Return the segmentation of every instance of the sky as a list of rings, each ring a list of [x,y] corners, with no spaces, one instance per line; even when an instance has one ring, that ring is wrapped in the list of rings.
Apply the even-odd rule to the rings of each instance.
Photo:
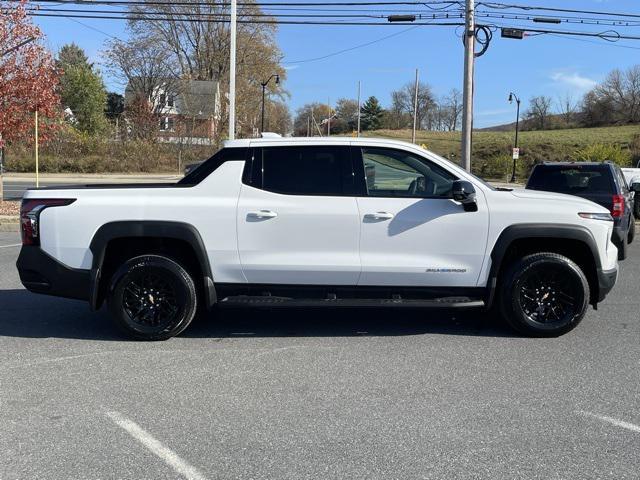
[[[358,81],[362,84],[362,99],[375,95],[385,107],[390,105],[390,93],[415,79],[415,69],[419,70],[420,80],[429,84],[436,95],[444,96],[453,88],[462,89],[463,46],[455,27],[428,26],[315,26],[281,25],[277,39],[284,56],[287,78],[282,87],[289,93],[288,104],[293,112],[306,103],[314,101],[334,103],[338,98],[356,98]],[[508,95],[512,91],[522,99],[522,110],[526,109],[529,97],[545,94],[555,99],[570,95],[577,100],[615,68],[625,69],[640,62],[640,40],[609,42],[594,38],[580,39],[546,35],[533,36],[520,40],[502,39],[497,31],[486,54],[476,60],[474,127],[479,128],[515,121],[515,106],[508,103]],[[125,21],[83,19],[82,24],[65,18],[36,18],[37,22],[45,33],[47,45],[55,52],[64,44],[74,42],[82,47],[96,65],[101,65],[105,42],[111,36],[127,39]],[[640,0],[515,0],[507,2],[543,6],[632,13],[640,15]],[[607,30],[611,28],[563,25],[540,25],[552,29]],[[316,61],[295,62],[317,58],[374,41],[376,43]],[[122,92],[125,87],[107,76],[105,80],[108,90]],[[618,31],[640,36],[640,27],[617,27]],[[518,22],[504,21],[512,25]]]

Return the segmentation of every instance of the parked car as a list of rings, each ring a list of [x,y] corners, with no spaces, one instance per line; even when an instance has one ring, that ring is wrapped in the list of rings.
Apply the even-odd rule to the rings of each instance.
[[[622,171],[624,175],[625,179],[631,190],[635,190],[638,188],[633,186],[636,184],[640,184],[640,160],[635,168],[623,168]],[[634,196],[634,214],[636,219],[640,219],[640,194],[636,193]]]
[[[619,260],[624,260],[628,253],[628,245],[634,240],[635,232],[635,223],[633,211],[634,205],[634,194],[629,187],[619,166],[613,163],[577,162],[566,163],[560,162],[539,164],[535,166],[525,188],[532,190],[539,190],[579,196],[592,201],[608,209],[614,220],[614,226],[612,240],[619,252]],[[640,189],[639,185],[633,187]]]
[[[571,330],[582,320],[589,304],[596,306],[615,285],[618,269],[616,248],[610,241],[614,224],[608,210],[584,199],[543,192],[498,190],[441,157],[411,144],[386,139],[326,138],[245,139],[227,142],[223,149],[175,185],[155,185],[63,187],[28,190],[21,211],[23,244],[17,265],[23,285],[33,292],[83,299],[97,310],[105,300],[115,324],[133,339],[162,340],[183,332],[198,312],[217,307],[355,306],[438,309],[496,308],[515,330],[531,336],[556,336]]]

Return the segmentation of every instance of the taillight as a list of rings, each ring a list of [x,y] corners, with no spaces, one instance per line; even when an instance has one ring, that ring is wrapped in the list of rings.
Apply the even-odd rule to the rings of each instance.
[[[21,223],[22,245],[40,245],[40,240],[39,221],[41,212],[45,209],[50,207],[65,206],[73,203],[76,199],[23,199],[21,206],[21,214],[20,212]]]
[[[625,207],[625,201],[624,196],[620,195],[613,195],[612,200],[611,216],[615,218],[619,218],[623,216]]]

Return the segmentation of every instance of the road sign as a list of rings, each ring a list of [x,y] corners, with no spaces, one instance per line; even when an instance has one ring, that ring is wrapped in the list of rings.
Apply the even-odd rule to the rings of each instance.
[[[520,153],[520,148],[513,148],[513,159],[518,161]]]

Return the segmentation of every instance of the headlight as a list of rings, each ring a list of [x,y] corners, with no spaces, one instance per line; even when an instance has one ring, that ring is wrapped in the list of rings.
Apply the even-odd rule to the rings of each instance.
[[[613,217],[608,213],[594,213],[582,212],[578,214],[578,215],[583,218],[594,220],[611,221],[613,221]]]

